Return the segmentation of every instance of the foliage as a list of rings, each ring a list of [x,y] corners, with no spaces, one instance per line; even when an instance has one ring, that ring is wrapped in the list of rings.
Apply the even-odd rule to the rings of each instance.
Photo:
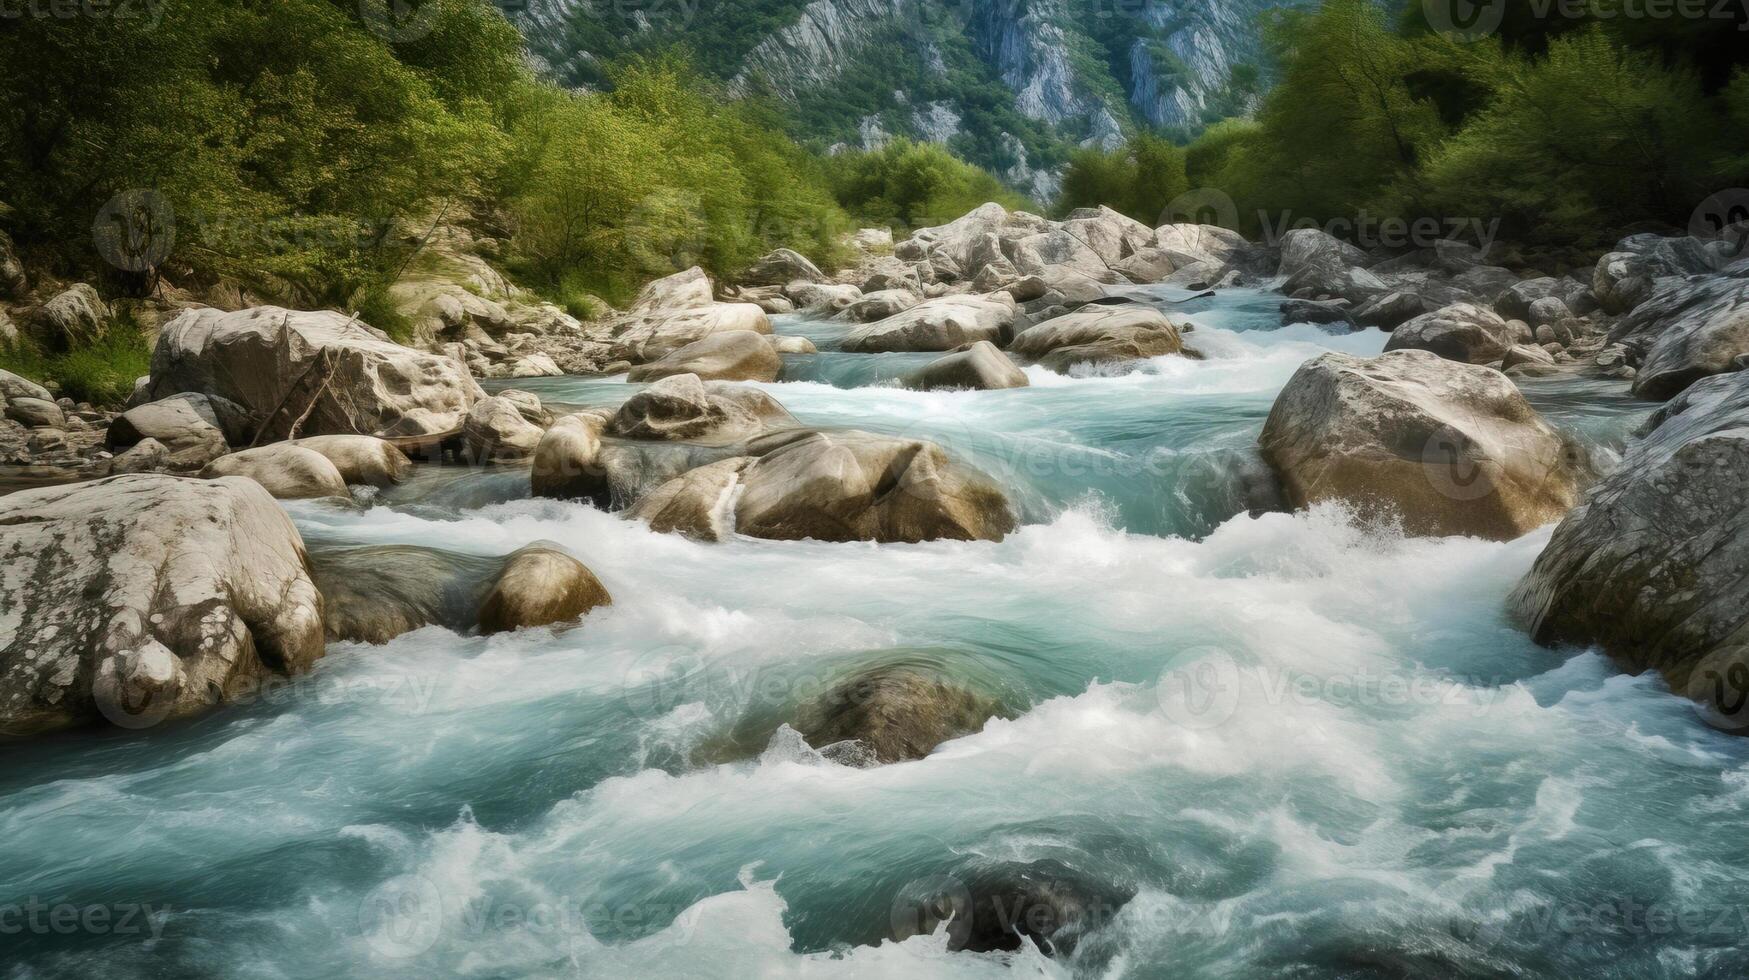
[[[143,334],[134,320],[125,314],[114,317],[97,343],[60,353],[47,353],[30,340],[22,338],[14,344],[0,344],[0,368],[20,375],[53,383],[59,395],[103,407],[118,407],[132,394],[136,380],[149,373],[151,354]]]
[[[1119,150],[1107,153],[1093,148],[1079,150],[1072,156],[1064,174],[1058,209],[1064,212],[1080,207],[1091,207],[1104,204],[1147,224],[1157,224],[1168,205],[1189,189],[1185,151],[1161,137],[1141,134]]]
[[[898,139],[874,151],[845,153],[835,158],[832,176],[833,190],[840,205],[864,224],[882,224],[913,228],[946,223],[987,202],[995,201],[1011,209],[1035,207],[1001,184],[992,174],[966,163],[938,145]]]

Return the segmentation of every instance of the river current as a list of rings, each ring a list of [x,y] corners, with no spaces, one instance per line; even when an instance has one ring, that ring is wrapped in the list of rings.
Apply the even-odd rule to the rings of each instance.
[[[1335,508],[1255,513],[1256,438],[1277,392],[1302,362],[1324,350],[1377,354],[1387,335],[1279,325],[1279,296],[1235,291],[1185,303],[1203,360],[1163,357],[1122,376],[1065,377],[1029,367],[1029,389],[917,393],[881,383],[932,357],[835,352],[844,324],[779,317],[778,331],[812,337],[823,353],[786,357],[785,380],[765,387],[803,422],[937,439],[1003,483],[1024,523],[1002,543],[692,542],[578,503],[529,498],[525,472],[429,468],[375,500],[288,505],[311,551],[352,544],[414,544],[494,556],[541,538],[560,542],[592,568],[615,598],[576,629],[476,637],[428,627],[378,647],[336,643],[311,675],[192,722],[141,734],[63,736],[0,748],[0,878],[10,902],[109,910],[105,927],[69,930],[0,908],[0,977],[1010,977],[1749,976],[1749,742],[1715,732],[1654,676],[1626,677],[1593,651],[1540,649],[1506,620],[1501,601],[1547,540],[1547,528],[1510,543],[1409,537]],[[917,663],[999,694],[1007,715],[917,761],[866,769],[832,764],[780,725],[796,705],[865,667]],[[1023,864],[1055,867],[1122,893],[1071,954],[949,952],[944,933],[895,939],[896,899],[917,883]],[[1650,410],[1616,384],[1567,378],[1523,382],[1536,408],[1610,455]],[[612,406],[637,389],[619,379],[552,378],[513,382],[555,405]],[[1137,295],[1164,304],[1187,295],[1156,288]]]

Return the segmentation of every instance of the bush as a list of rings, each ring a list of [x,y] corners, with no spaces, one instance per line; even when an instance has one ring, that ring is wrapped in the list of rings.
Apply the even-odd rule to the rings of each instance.
[[[963,161],[938,145],[897,139],[874,151],[845,153],[835,158],[831,176],[833,192],[838,203],[861,224],[914,228],[946,223],[991,200],[1011,209],[1036,209],[1035,205],[1000,183],[994,176]]]
[[[1057,209],[1065,213],[1076,208],[1106,205],[1150,226],[1159,224],[1169,205],[1189,189],[1185,151],[1159,136],[1142,135],[1134,138],[1122,149],[1108,153],[1097,149],[1083,149],[1073,154],[1064,176]]]
[[[102,407],[117,408],[131,396],[136,380],[150,373],[151,352],[139,327],[131,317],[123,313],[112,320],[102,338],[95,344],[56,354],[46,353],[29,340],[0,347],[0,368],[48,384],[61,396]]]

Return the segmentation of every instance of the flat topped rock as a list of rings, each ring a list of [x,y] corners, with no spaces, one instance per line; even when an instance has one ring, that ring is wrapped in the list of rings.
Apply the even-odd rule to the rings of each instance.
[[[798,424],[774,398],[758,389],[726,382],[702,382],[696,375],[684,374],[661,379],[627,400],[608,424],[608,433],[632,439],[725,442],[746,438],[767,429]]]

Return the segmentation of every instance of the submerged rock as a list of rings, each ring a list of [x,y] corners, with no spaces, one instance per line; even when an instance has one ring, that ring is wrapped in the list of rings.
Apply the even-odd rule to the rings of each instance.
[[[1369,359],[1331,352],[1303,364],[1276,399],[1259,442],[1264,455],[1281,477],[1290,502],[1297,508],[1328,500],[1348,502],[1364,511],[1396,514],[1410,534],[1470,535],[1506,541],[1563,516],[1595,475],[1587,452],[1576,440],[1544,422],[1507,377],[1493,369],[1448,361],[1424,351],[1397,351]]]
[[[1096,881],[1054,859],[1030,862],[977,865],[946,874],[921,878],[902,886],[892,903],[892,938],[900,941],[945,930],[949,950],[975,952],[1015,951],[1027,941],[1049,956],[1068,956],[1084,938],[1109,924],[1135,895],[1134,888]]]
[[[280,506],[254,481],[232,478],[210,482],[157,475],[131,475],[0,496],[0,629],[0,732],[14,735],[103,722],[139,729],[248,694],[263,678],[306,671],[323,652],[321,599],[309,575],[302,539]]]
[[[1732,731],[1749,733],[1749,578],[1749,509],[1742,489],[1749,480],[1749,374],[1740,373],[1698,381],[1652,416],[1618,470],[1601,481],[1555,530],[1548,545],[1508,599],[1508,607],[1539,643],[1598,645],[1627,670],[1657,669],[1673,689],[1707,705],[1710,722]]]
[[[794,726],[812,746],[823,750],[837,743],[855,742],[866,748],[881,765],[923,758],[944,741],[981,731],[988,719],[1009,716],[996,699],[922,669],[902,666],[871,669],[832,688],[816,701],[801,707]]]

